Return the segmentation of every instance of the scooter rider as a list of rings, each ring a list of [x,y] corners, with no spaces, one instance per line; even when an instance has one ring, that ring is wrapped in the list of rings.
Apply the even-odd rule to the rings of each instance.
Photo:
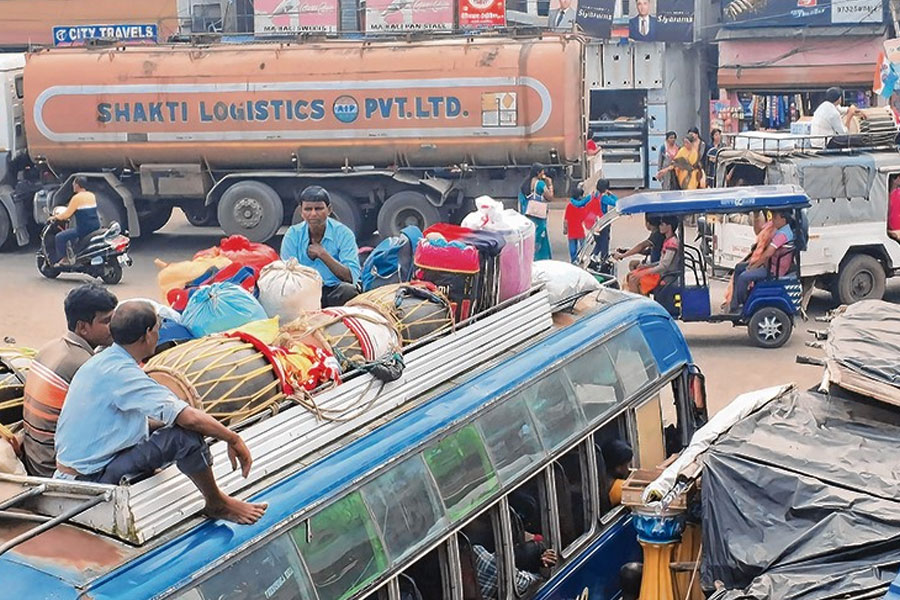
[[[73,188],[74,194],[67,206],[56,208],[49,220],[64,221],[75,215],[75,226],[59,232],[55,236],[53,247],[55,251],[54,256],[49,259],[56,267],[70,266],[74,263],[75,247],[79,241],[87,237],[100,228],[100,223],[95,194],[86,190],[87,181],[85,177],[79,176],[73,180]]]

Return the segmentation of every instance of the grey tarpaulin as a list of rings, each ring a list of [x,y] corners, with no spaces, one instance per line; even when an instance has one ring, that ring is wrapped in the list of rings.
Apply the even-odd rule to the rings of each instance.
[[[868,300],[848,306],[831,322],[825,350],[831,372],[836,370],[830,365],[833,362],[858,374],[894,388],[900,399],[900,306],[879,300]],[[875,390],[854,389],[857,391],[865,391],[874,392]],[[891,401],[887,398],[881,398],[879,394],[873,394],[881,399]]]
[[[711,588],[718,579],[731,591],[715,595],[716,599],[817,600],[882,589],[895,577],[900,561],[900,466],[900,411],[839,390],[829,395],[818,392],[790,392],[740,421],[712,445],[705,458],[702,480],[703,554],[701,569],[703,586]]]

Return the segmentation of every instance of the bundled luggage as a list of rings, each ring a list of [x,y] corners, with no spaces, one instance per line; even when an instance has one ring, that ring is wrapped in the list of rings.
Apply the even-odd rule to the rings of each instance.
[[[391,236],[381,241],[371,252],[362,267],[360,281],[364,292],[386,285],[410,281],[414,267],[414,256],[415,250],[423,234],[417,226],[408,226],[402,230],[398,236]]]
[[[534,262],[533,269],[533,285],[545,285],[551,304],[558,304],[571,299],[585,292],[600,289],[601,285],[589,272],[577,266],[567,262],[551,260],[543,260]]]
[[[266,312],[253,295],[237,285],[227,282],[200,287],[190,298],[182,316],[182,323],[196,338],[237,328],[252,321],[263,320],[267,318]]]
[[[437,290],[433,283],[421,281],[414,281],[407,284],[396,284],[384,286],[364,293],[351,300],[347,306],[358,306],[371,307],[389,318],[397,329],[402,345],[406,347],[437,332],[448,329],[453,326],[453,315],[449,300]]]
[[[259,298],[260,303],[270,317],[278,316],[282,323],[287,323],[300,317],[303,312],[320,310],[321,306],[322,279],[319,273],[314,269],[300,264],[293,258],[286,262],[275,261],[263,268],[258,280]]]
[[[216,271],[232,264],[231,260],[223,256],[207,256],[188,261],[169,263],[156,259],[155,264],[160,270],[157,276],[158,285],[160,289],[162,300],[167,301],[167,294],[174,289],[184,288],[189,283]],[[216,269],[211,271],[212,267]]]
[[[224,257],[239,265],[253,267],[258,273],[268,264],[279,259],[277,252],[266,244],[252,242],[242,235],[233,235],[220,240],[220,245],[199,251],[194,255],[194,259],[210,257]]]

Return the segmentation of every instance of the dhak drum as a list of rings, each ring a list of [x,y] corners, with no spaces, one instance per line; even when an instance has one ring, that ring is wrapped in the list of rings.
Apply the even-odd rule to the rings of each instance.
[[[24,400],[24,388],[26,376],[36,352],[28,348],[0,347],[0,424],[11,424],[21,420]]]
[[[364,364],[388,359],[401,349],[399,336],[393,323],[385,316],[374,309],[362,306],[347,306],[324,309],[307,313],[283,327],[274,344],[289,349],[295,345],[304,344],[319,347],[334,355],[344,373]]]
[[[867,145],[881,145],[894,143],[898,130],[893,113],[890,108],[885,106],[865,109],[861,109],[851,118],[847,129],[849,134],[865,136]],[[860,115],[866,117],[861,119]]]
[[[251,343],[235,337],[209,336],[183,343],[157,354],[146,363],[145,370],[150,376],[173,391],[175,395],[224,423],[232,425],[266,411],[277,413],[279,403],[285,398],[281,381],[273,365],[266,356]]]
[[[406,347],[436,332],[451,328],[453,324],[453,316],[449,301],[446,297],[435,290],[433,286],[422,283],[402,283],[387,285],[371,290],[352,299],[347,305],[369,307],[373,308],[390,319],[397,329],[402,345]]]

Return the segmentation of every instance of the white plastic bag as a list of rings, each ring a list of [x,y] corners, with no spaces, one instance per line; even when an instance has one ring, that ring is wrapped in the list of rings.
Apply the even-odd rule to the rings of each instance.
[[[19,475],[23,476],[27,474],[23,464],[16,455],[12,442],[7,439],[4,435],[0,435],[0,473],[6,474]]]
[[[567,262],[551,260],[534,261],[532,273],[532,285],[544,284],[551,303],[557,303],[583,292],[601,289],[600,283],[589,273],[585,270]]]
[[[292,257],[288,262],[274,261],[262,269],[257,284],[259,291],[259,300],[269,317],[279,316],[282,323],[288,323],[296,319],[304,312],[315,311],[321,309],[321,295],[323,283],[320,275],[315,269],[302,265]]]
[[[476,211],[468,214],[463,220],[461,226],[473,229],[488,229],[490,224],[495,223],[502,218],[502,214],[504,210],[503,204],[486,195],[478,197],[475,201]]]

